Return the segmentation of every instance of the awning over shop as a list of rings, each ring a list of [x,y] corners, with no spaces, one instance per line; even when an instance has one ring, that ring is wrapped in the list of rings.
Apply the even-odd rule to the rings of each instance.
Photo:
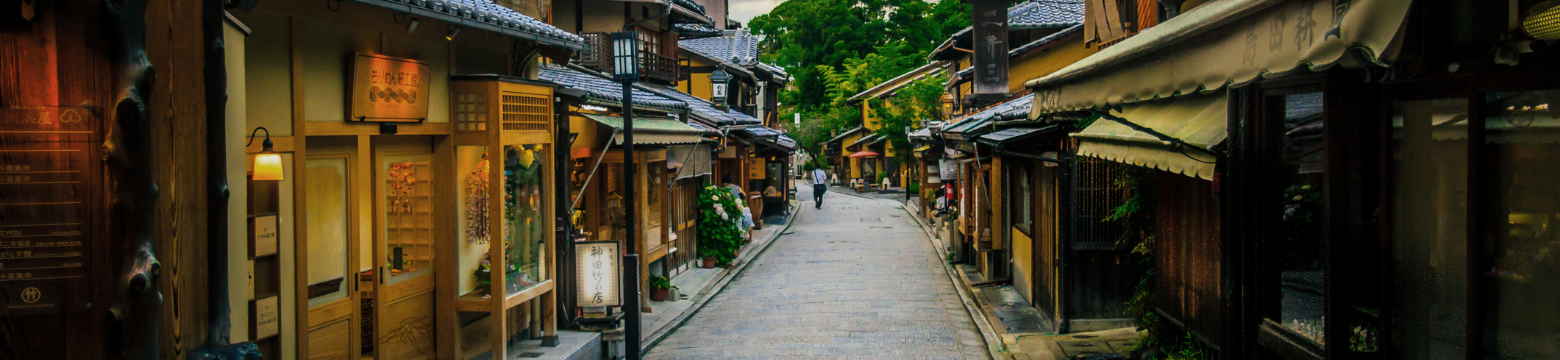
[[[740,129],[735,133],[750,139],[756,142],[761,143],[788,153],[793,152],[796,148],[796,142],[784,133],[775,129],[764,127],[751,127]]]
[[[1006,129],[986,134],[979,136],[976,140],[981,143],[997,147],[1002,147],[1013,144],[1018,142],[1030,140],[1043,135],[1056,133],[1063,129],[1058,125],[1050,125],[1048,126],[1026,127],[1018,127]]]
[[[696,129],[673,118],[645,116],[634,116],[634,137],[635,145],[696,144],[702,140],[703,131]],[[622,129],[623,121],[622,117],[593,114],[583,114],[584,116],[604,125],[617,129]],[[622,144],[624,134],[619,133],[612,139],[614,144]]]
[[[667,148],[667,167],[677,169],[675,179],[683,179],[712,173],[711,149],[709,145],[699,144],[701,145],[675,145]]]
[[[1071,135],[1080,140],[1079,155],[1095,157],[1113,161],[1148,167],[1211,180],[1217,159],[1205,153],[1175,147],[1167,144],[1159,139],[1111,120],[1099,119],[1082,131]],[[1128,105],[1119,113],[1114,114],[1131,122],[1201,148],[1220,143],[1226,138],[1227,112],[1227,97],[1221,94],[1182,97],[1173,99]]]
[[[856,158],[873,157],[881,155],[875,152],[869,151],[860,151],[847,156],[852,158]]]
[[[1405,19],[1411,0],[1357,0],[1347,2],[1304,0],[1226,0],[1206,3],[1195,10],[1164,22],[1053,73],[1025,83],[1037,93],[1029,118],[1062,111],[1078,110],[1193,93],[1210,93],[1227,86],[1239,86],[1264,77],[1276,77],[1298,69],[1321,70],[1338,64],[1354,67],[1391,62],[1399,45],[1393,41]]]

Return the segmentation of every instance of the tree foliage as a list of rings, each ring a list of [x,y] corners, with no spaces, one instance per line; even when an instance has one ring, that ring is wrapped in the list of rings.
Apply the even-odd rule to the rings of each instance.
[[[891,0],[789,0],[752,20],[750,26],[754,32],[763,36],[760,46],[764,60],[784,67],[794,78],[789,87],[781,92],[782,116],[801,113],[806,120],[802,125],[789,125],[791,134],[809,153],[820,154],[822,143],[841,131],[858,126],[862,115],[859,108],[846,105],[845,100],[859,92],[925,64],[931,50],[950,35],[969,25],[969,6],[957,1]]]
[[[944,120],[941,108],[941,100],[944,93],[943,85],[946,81],[946,77],[939,75],[915,80],[899,89],[888,101],[874,100],[870,107],[882,126],[875,133],[887,139],[894,149],[903,149],[895,153],[895,161],[901,164],[907,163],[912,159],[911,148],[907,135],[907,130],[917,128],[920,120]]]

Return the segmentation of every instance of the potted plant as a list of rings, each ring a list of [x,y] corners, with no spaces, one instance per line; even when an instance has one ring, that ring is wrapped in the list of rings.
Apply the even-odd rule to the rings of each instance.
[[[659,302],[667,300],[670,290],[677,288],[672,286],[668,278],[658,275],[650,277],[649,281],[651,289],[650,294],[650,300]]]

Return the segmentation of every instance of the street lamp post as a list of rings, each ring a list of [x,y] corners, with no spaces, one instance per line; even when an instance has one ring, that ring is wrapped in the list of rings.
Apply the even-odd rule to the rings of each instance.
[[[632,100],[632,87],[638,76],[637,33],[631,30],[613,33],[611,37],[613,45],[614,78],[622,84],[623,147],[624,165],[623,178],[624,188],[623,195],[625,219],[628,223],[625,230],[625,244],[626,252],[622,263],[624,296],[622,309],[626,318],[625,331],[625,344],[626,358],[632,360],[640,360],[640,341],[641,321],[637,244],[636,190],[635,173],[637,163],[634,153],[633,111]]]

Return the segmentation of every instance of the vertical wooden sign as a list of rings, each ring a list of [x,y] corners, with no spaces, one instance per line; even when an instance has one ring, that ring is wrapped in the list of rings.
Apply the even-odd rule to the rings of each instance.
[[[92,156],[100,127],[98,120],[88,108],[76,107],[33,106],[0,107],[0,318],[21,315],[83,311],[87,295],[91,225],[103,210],[89,194],[100,187],[99,163]]]
[[[975,87],[974,92],[978,94],[1006,94],[1009,88],[1008,81],[1008,64],[1009,58],[1007,2],[1002,0],[972,0],[973,9],[974,45],[975,58],[974,63]]]

